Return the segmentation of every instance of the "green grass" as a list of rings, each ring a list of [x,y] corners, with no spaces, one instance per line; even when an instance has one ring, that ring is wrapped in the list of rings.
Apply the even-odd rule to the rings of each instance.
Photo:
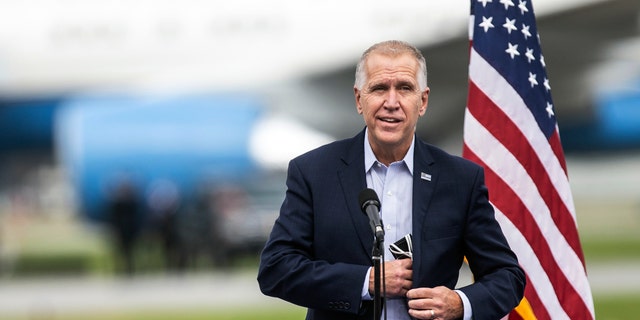
[[[640,238],[637,236],[632,236],[626,235],[623,237],[592,237],[582,240],[582,245],[586,261],[602,261],[625,260],[640,260]]]
[[[594,303],[595,307],[596,319],[603,320],[619,320],[634,319],[638,318],[638,306],[640,303],[640,294],[636,294],[634,295],[606,296],[594,297]]]

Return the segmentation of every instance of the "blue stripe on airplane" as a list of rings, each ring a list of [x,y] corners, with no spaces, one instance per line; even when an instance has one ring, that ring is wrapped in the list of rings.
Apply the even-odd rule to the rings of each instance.
[[[91,219],[101,220],[105,213],[105,205],[111,185],[121,175],[131,176],[141,190],[154,179],[169,179],[187,191],[208,180],[240,179],[258,169],[248,154],[249,137],[252,127],[264,111],[260,101],[254,97],[241,95],[220,95],[194,94],[162,97],[156,96],[90,96],[74,98],[63,104],[58,117],[57,146],[62,163],[72,175],[73,184],[77,191],[83,213]]]

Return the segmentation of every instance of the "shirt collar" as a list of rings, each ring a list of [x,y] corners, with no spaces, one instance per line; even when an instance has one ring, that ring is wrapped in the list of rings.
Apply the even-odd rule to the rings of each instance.
[[[365,172],[368,172],[375,163],[378,162],[376,157],[371,148],[368,137],[368,127],[365,130],[364,144]],[[414,134],[410,147],[404,157],[401,161],[405,163],[410,173],[413,174],[414,156],[413,158],[414,152],[415,136]]]

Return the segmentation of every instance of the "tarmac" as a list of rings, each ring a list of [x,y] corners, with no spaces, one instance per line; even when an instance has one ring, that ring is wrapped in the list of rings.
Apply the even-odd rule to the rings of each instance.
[[[69,314],[87,312],[141,310],[183,310],[187,308],[196,308],[214,310],[227,310],[235,308],[268,308],[287,307],[287,303],[277,299],[265,296],[259,291],[255,273],[244,271],[236,273],[215,272],[178,275],[155,274],[130,277],[69,277],[17,279],[0,279],[0,320],[8,316],[42,314]],[[614,295],[640,293],[640,261],[591,264],[587,266],[592,293],[596,296]]]
[[[254,275],[246,273],[237,274],[229,273],[200,273],[196,274],[173,275],[161,274],[109,278],[99,277],[65,277],[28,279],[0,281],[0,320],[5,315],[58,314],[69,314],[86,312],[142,310],[182,310],[190,308],[209,309],[223,309],[255,307],[277,307],[286,303],[276,299],[264,296],[260,291]]]

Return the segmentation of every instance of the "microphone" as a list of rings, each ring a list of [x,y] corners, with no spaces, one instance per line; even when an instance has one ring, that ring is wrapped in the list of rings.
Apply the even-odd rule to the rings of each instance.
[[[379,199],[376,193],[373,189],[366,188],[360,192],[359,197],[358,197],[361,209],[369,218],[370,224],[373,231],[378,241],[384,240],[384,230],[382,226],[382,222],[379,213],[380,208],[380,204]]]

